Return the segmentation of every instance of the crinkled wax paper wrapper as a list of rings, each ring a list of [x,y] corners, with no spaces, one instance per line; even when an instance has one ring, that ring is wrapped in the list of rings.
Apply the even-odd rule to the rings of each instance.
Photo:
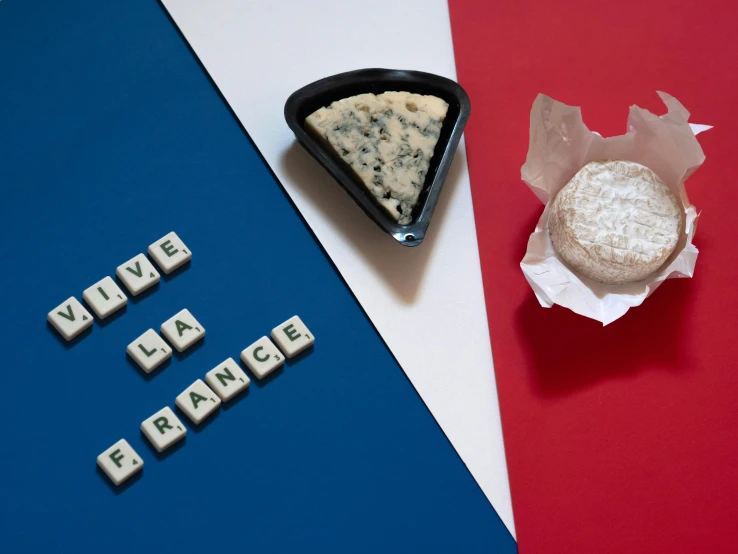
[[[693,276],[698,250],[692,243],[699,213],[688,199],[684,182],[706,159],[695,135],[711,127],[688,123],[689,113],[673,96],[658,92],[668,111],[660,117],[636,106],[630,107],[626,135],[604,138],[587,128],[582,119],[580,108],[566,105],[539,93],[531,109],[529,151],[521,172],[522,178],[536,195],[546,206],[529,241],[521,266],[542,307],[558,304],[606,325],[623,316],[629,308],[640,305],[665,279]],[[648,167],[655,172],[681,201],[685,209],[686,221],[685,232],[671,256],[661,268],[644,280],[624,285],[606,285],[577,275],[558,258],[550,239],[548,223],[551,200],[583,166],[592,161],[605,159],[628,160]]]

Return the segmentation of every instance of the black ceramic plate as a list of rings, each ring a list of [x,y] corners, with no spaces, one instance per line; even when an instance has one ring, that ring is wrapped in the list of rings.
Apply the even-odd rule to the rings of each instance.
[[[415,71],[379,69],[363,69],[331,76],[308,85],[293,93],[285,103],[285,119],[299,141],[307,150],[339,183],[380,227],[405,246],[416,246],[423,240],[445,179],[471,109],[468,94],[455,82],[436,75]],[[364,93],[380,94],[387,91],[399,91],[436,96],[446,101],[449,106],[418,203],[414,210],[412,223],[404,225],[398,224],[374,198],[346,163],[327,149],[305,127],[305,118],[318,109],[329,105],[334,101]]]

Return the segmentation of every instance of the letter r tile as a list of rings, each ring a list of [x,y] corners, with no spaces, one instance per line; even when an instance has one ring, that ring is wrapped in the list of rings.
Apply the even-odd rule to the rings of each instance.
[[[172,410],[167,406],[144,421],[141,425],[141,430],[158,452],[163,451],[186,436],[186,429],[182,423]]]

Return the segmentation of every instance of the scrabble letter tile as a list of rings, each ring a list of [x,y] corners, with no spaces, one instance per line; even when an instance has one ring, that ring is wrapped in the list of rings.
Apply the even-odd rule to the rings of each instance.
[[[191,252],[181,240],[176,233],[172,231],[148,247],[148,252],[165,274],[168,274],[191,260],[192,256]]]
[[[167,406],[144,421],[141,425],[142,431],[158,452],[161,452],[186,436],[186,429],[171,409]]]
[[[249,386],[250,380],[246,374],[232,358],[228,358],[223,362],[207,373],[205,379],[207,383],[225,403],[227,401]]]
[[[260,380],[279,367],[283,365],[284,361],[282,354],[267,337],[263,337],[242,351],[240,358],[254,374]]]
[[[143,468],[143,461],[125,439],[121,439],[97,457],[97,465],[102,469],[115,485],[119,485]]]
[[[169,341],[180,353],[202,338],[205,334],[205,329],[192,315],[186,308],[168,320],[161,325],[161,331]]]
[[[139,254],[116,269],[116,274],[134,297],[159,282],[160,275],[148,259],[144,254]]]
[[[298,316],[294,316],[272,330],[271,336],[287,357],[291,358],[308,348],[314,343],[314,339],[313,335]]]
[[[93,310],[100,319],[104,319],[114,312],[126,305],[127,301],[127,297],[111,277],[107,276],[100,281],[90,287],[83,292],[83,299]]]
[[[92,316],[79,302],[75,297],[71,297],[49,313],[47,319],[64,338],[69,341],[91,326],[93,321]]]
[[[144,372],[149,373],[160,365],[172,355],[172,350],[166,343],[153,329],[149,329],[143,334],[127,346],[126,351],[136,362]]]
[[[190,419],[193,423],[198,424],[219,407],[221,403],[220,398],[199,378],[176,398],[176,404]]]

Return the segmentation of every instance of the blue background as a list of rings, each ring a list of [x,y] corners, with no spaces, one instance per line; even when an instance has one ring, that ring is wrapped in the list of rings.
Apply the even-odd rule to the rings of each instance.
[[[0,4],[0,216],[2,227],[0,274],[3,400],[0,404],[0,552],[128,553],[142,551],[214,552],[515,552],[515,544],[397,364],[159,4],[153,1],[81,2],[2,0]],[[189,431],[184,445],[163,456],[156,455],[139,432],[140,422],[173,400],[190,383],[294,314],[299,314],[316,336],[316,348],[265,383],[253,382],[250,391],[196,430],[185,418]],[[81,300],[82,291],[171,230],[176,230],[193,252],[193,262],[145,296],[131,299],[124,312],[103,325],[96,318],[92,332],[68,346],[46,323],[46,313],[72,294]],[[125,346],[146,329],[158,326],[181,308],[188,308],[208,330],[203,342],[147,379],[125,355]],[[116,490],[95,467],[96,456],[123,436],[145,460],[141,477]]]

